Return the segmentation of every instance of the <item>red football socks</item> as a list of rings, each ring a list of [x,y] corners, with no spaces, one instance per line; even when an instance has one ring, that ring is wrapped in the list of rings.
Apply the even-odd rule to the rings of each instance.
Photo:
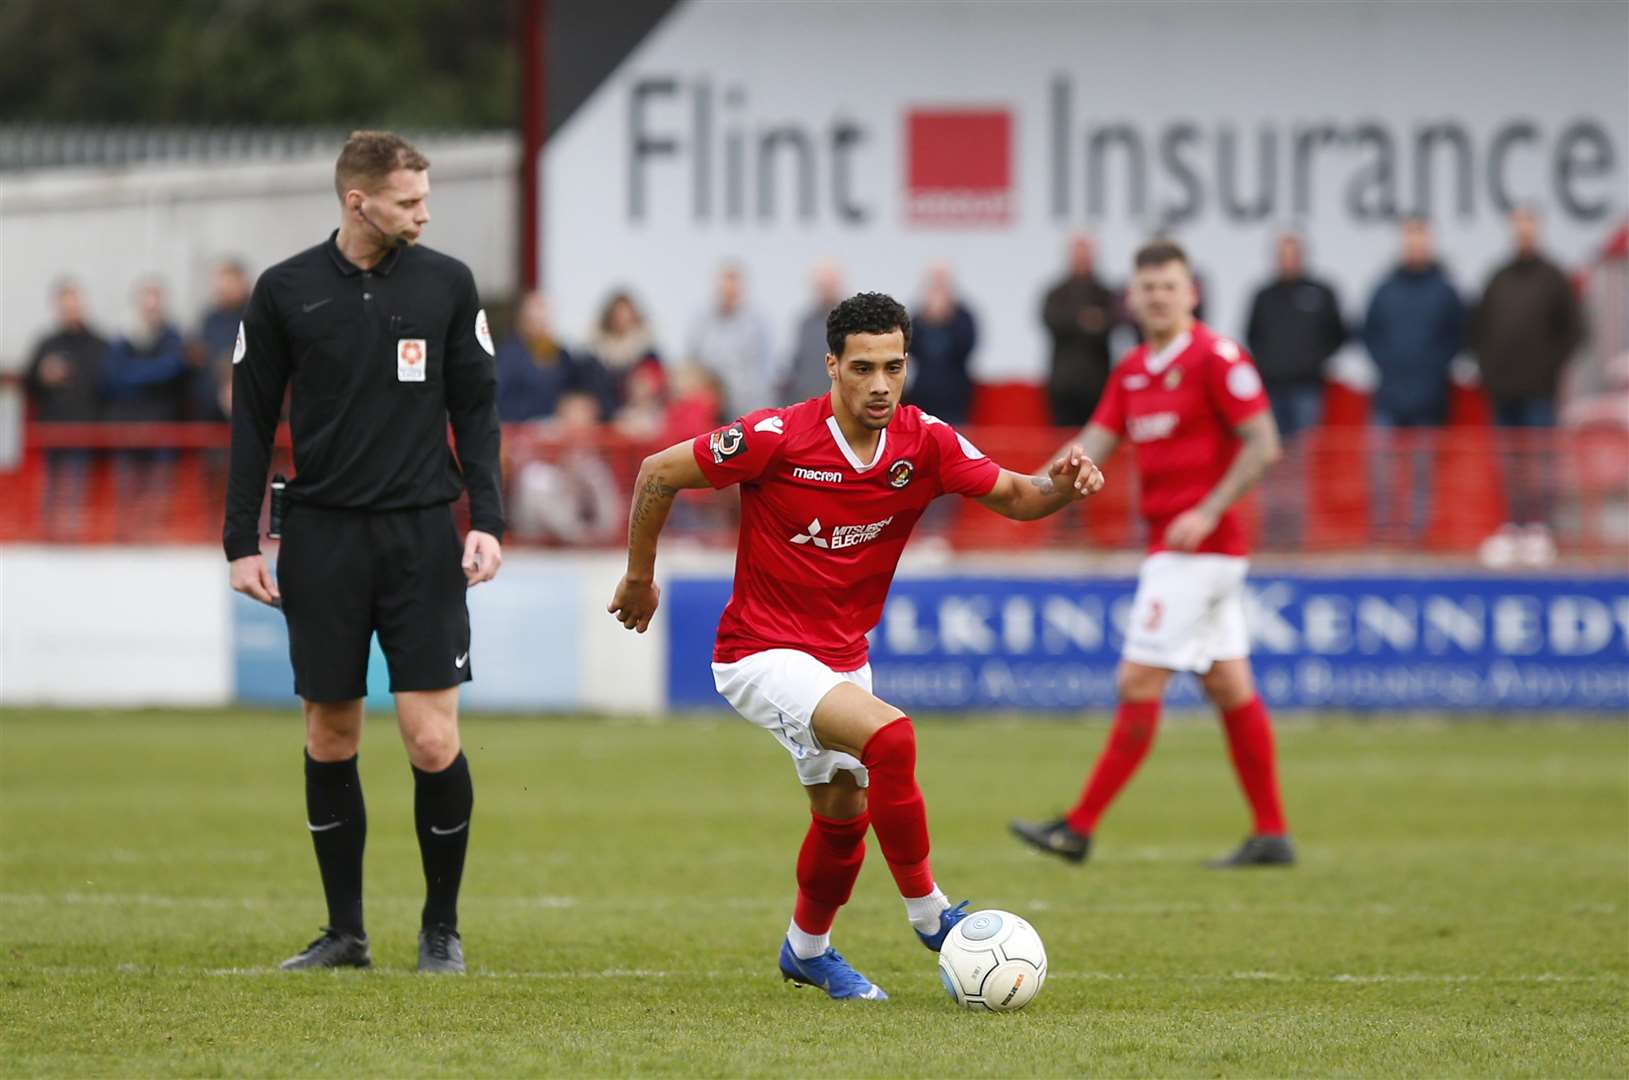
[[[1151,747],[1162,703],[1155,700],[1143,702],[1120,702],[1108,740],[1098,759],[1077,804],[1066,816],[1065,821],[1076,833],[1090,836],[1102,814],[1136,771]]]
[[[797,860],[798,893],[793,918],[798,929],[815,936],[828,933],[838,910],[849,900],[865,855],[864,837],[870,824],[869,816],[863,813],[852,820],[835,820],[814,814]]]
[[[910,718],[902,717],[878,729],[862,749],[861,760],[869,774],[868,804],[872,827],[901,894],[905,899],[927,896],[935,890],[928,856],[930,847],[924,801],[915,779],[916,745]]]
[[[1231,757],[1241,786],[1253,812],[1255,834],[1280,835],[1287,832],[1276,774],[1276,758],[1274,740],[1267,709],[1258,695],[1245,704],[1221,713]]]

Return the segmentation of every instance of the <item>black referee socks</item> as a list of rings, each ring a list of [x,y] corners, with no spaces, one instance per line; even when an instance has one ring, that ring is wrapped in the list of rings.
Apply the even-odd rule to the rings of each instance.
[[[329,924],[333,929],[359,935],[363,934],[362,869],[366,830],[366,814],[357,766],[357,756],[338,762],[318,762],[306,752],[305,757],[307,823],[312,836],[329,912]]]
[[[473,789],[466,757],[461,751],[451,764],[440,772],[427,772],[413,767],[415,786],[415,818],[427,891],[422,917],[422,926],[442,925],[453,929],[457,928],[457,902],[468,843],[469,826],[473,802]]]

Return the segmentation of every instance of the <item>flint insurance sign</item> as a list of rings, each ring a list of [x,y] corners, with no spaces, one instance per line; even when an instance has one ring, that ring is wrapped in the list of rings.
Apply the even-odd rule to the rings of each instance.
[[[1271,230],[1297,222],[1312,235],[1314,261],[1334,278],[1354,311],[1393,256],[1398,215],[1424,212],[1437,220],[1450,267],[1463,290],[1475,289],[1505,249],[1502,215],[1517,201],[1543,209],[1556,252],[1581,260],[1624,213],[1629,129],[1629,9],[1621,4],[1345,4],[699,3],[680,5],[551,140],[545,156],[544,274],[568,333],[580,333],[612,285],[631,285],[654,314],[671,352],[709,293],[711,272],[725,258],[743,261],[756,299],[783,338],[805,300],[809,263],[829,254],[846,264],[848,285],[913,295],[928,261],[952,262],[985,330],[976,363],[982,379],[1039,377],[1046,349],[1036,315],[1043,286],[1060,271],[1063,235],[1071,228],[1094,228],[1116,278],[1136,243],[1163,227],[1190,245],[1205,276],[1211,321],[1237,333],[1250,287],[1265,272]]]
[[[1269,704],[1290,708],[1629,711],[1629,580],[1597,578],[1273,577],[1253,579],[1248,589],[1255,671]],[[1135,583],[1132,579],[1053,580],[972,577],[898,579],[871,644],[877,693],[904,709],[1060,710],[1109,707],[1115,702],[1114,673]],[[674,705],[715,705],[708,655],[717,618],[729,594],[728,582],[675,580],[665,598],[671,614],[669,696]],[[1197,702],[1196,684],[1186,680],[1174,687],[1173,702]]]

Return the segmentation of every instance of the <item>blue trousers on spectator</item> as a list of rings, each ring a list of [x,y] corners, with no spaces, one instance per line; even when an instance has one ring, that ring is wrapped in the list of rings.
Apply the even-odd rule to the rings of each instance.
[[[1302,432],[1321,424],[1325,389],[1321,383],[1279,383],[1266,386],[1270,407],[1284,447],[1284,458],[1263,481],[1266,518],[1264,528],[1268,547],[1295,549],[1301,547],[1304,537],[1304,512],[1307,470],[1306,452],[1299,437]]]
[[[1507,521],[1519,524],[1548,524],[1552,514],[1553,490],[1552,445],[1537,435],[1507,435],[1508,429],[1553,429],[1556,422],[1555,402],[1551,397],[1519,400],[1492,400],[1495,424],[1500,428],[1499,449],[1505,492]]]
[[[1443,417],[1431,409],[1399,414],[1376,405],[1373,413],[1374,449],[1370,455],[1371,535],[1382,542],[1393,541],[1415,544],[1423,540],[1429,521],[1435,444]],[[1402,501],[1397,498],[1399,486],[1407,488],[1404,514],[1395,513]]]

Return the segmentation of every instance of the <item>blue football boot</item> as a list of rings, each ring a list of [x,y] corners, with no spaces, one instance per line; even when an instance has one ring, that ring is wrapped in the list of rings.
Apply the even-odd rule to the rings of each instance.
[[[968,916],[968,908],[970,901],[965,900],[960,903],[941,912],[939,916],[940,923],[938,931],[930,935],[916,930],[918,937],[927,948],[936,953],[940,951],[945,940],[952,928]]]
[[[784,941],[779,956],[779,966],[782,977],[797,986],[808,985],[822,989],[835,999],[887,1000],[888,995],[856,970],[834,949],[829,948],[821,955],[808,960],[797,958],[789,941]]]

